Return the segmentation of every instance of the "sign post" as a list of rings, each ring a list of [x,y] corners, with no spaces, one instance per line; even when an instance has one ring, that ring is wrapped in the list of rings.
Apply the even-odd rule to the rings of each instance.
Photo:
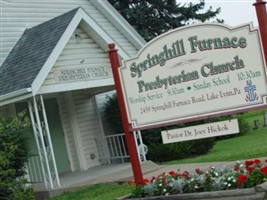
[[[253,4],[255,7],[258,21],[259,25],[260,32],[261,36],[262,44],[264,52],[265,60],[266,65],[267,63],[267,20],[266,5],[265,7],[266,1],[260,0],[256,0],[256,3]]]
[[[117,52],[117,49],[115,49],[115,44],[110,44],[108,45],[109,49],[109,56],[112,68],[112,69],[115,85],[120,110],[123,124],[123,126],[125,133],[126,141],[129,152],[133,173],[136,185],[138,185],[142,183],[143,178],[140,164],[139,157],[137,152],[137,148],[135,144],[135,140],[131,125],[129,123],[125,107],[125,104],[123,98],[122,89],[119,77],[118,70],[119,64],[119,60]]]

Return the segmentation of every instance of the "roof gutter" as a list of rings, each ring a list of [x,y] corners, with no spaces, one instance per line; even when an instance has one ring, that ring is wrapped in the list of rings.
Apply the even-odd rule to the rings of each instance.
[[[7,105],[5,104],[13,103],[19,100],[22,100],[28,98],[30,96],[32,96],[32,89],[30,88],[23,88],[25,89],[18,90],[14,92],[13,92],[3,95],[0,96],[0,106]]]

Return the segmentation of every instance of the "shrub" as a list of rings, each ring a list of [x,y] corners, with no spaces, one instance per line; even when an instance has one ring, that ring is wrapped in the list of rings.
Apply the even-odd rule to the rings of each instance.
[[[142,184],[135,188],[132,194],[132,197],[137,197],[156,196],[176,194],[197,192],[212,191],[225,190],[247,188],[253,187],[267,181],[267,160],[263,161],[256,159],[254,160],[248,160],[243,163],[238,162],[231,168],[227,168],[215,169],[215,167],[210,167],[208,170],[204,171],[198,168],[196,169],[194,173],[190,173],[187,171],[182,172],[178,171],[171,171],[167,173],[163,173],[156,177],[152,177],[150,180],[146,179],[142,180]],[[128,184],[135,184],[131,181],[128,181]]]
[[[147,159],[152,160],[155,162],[162,162],[177,159],[181,158],[185,152],[182,151],[177,144],[167,144],[169,145],[161,144],[152,144],[148,146],[148,148],[149,150],[147,154]]]
[[[242,118],[238,118],[239,127],[240,133],[239,131],[239,135],[244,135],[250,131],[251,129],[248,122],[244,119]]]
[[[181,142],[177,143],[165,144],[160,143],[148,145],[148,151],[147,158],[156,162],[163,162],[167,161],[180,159],[201,155],[206,153],[212,148],[215,143],[215,138],[208,138],[204,139],[189,141]]]
[[[27,139],[26,135],[29,134],[28,129],[30,124],[29,119],[25,117],[25,113],[20,113],[16,118],[12,118],[5,116],[0,116],[0,197],[3,199],[21,200],[22,199],[33,199],[33,192],[32,188],[27,188],[25,184],[26,184],[25,175],[25,167],[27,160],[28,154],[27,143]]]

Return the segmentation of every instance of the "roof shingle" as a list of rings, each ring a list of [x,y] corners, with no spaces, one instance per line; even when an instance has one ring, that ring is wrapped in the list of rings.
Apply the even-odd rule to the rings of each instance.
[[[48,58],[71,21],[79,8],[79,7],[57,17],[36,26],[29,29],[25,30],[21,37],[11,51],[5,60],[0,68],[0,95],[4,95],[19,90],[26,88],[29,88]]]

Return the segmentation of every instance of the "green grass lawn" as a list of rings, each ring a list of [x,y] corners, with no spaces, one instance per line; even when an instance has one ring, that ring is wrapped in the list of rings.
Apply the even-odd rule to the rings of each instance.
[[[90,187],[81,189],[75,192],[68,192],[56,197],[50,199],[53,200],[113,200],[117,197],[125,195],[131,193],[131,192],[133,188],[134,187],[127,184],[121,184],[111,183],[109,184],[99,184],[91,186]]]
[[[228,139],[223,140],[219,140],[209,152],[205,155],[200,156],[195,158],[191,158],[180,160],[176,160],[163,163],[163,164],[192,163],[206,162],[225,161],[234,161],[252,158],[267,157],[267,127],[262,127],[263,123],[263,115],[264,111],[254,111],[238,116],[239,117],[244,118],[249,124],[251,128],[254,127],[254,120],[259,120],[262,128],[252,131],[245,135]],[[51,200],[112,200],[117,197],[125,195],[131,193],[133,187],[126,184],[121,185],[113,183],[115,184],[99,184],[85,188],[79,190],[75,192],[67,193],[61,195],[57,197],[52,198]]]
[[[162,163],[162,164],[166,164],[189,163],[193,163],[219,161],[233,161],[251,158],[263,157],[267,157],[267,128],[261,128],[243,136],[222,140],[218,141],[211,150],[207,154],[193,158],[184,159],[180,160],[176,160]]]

